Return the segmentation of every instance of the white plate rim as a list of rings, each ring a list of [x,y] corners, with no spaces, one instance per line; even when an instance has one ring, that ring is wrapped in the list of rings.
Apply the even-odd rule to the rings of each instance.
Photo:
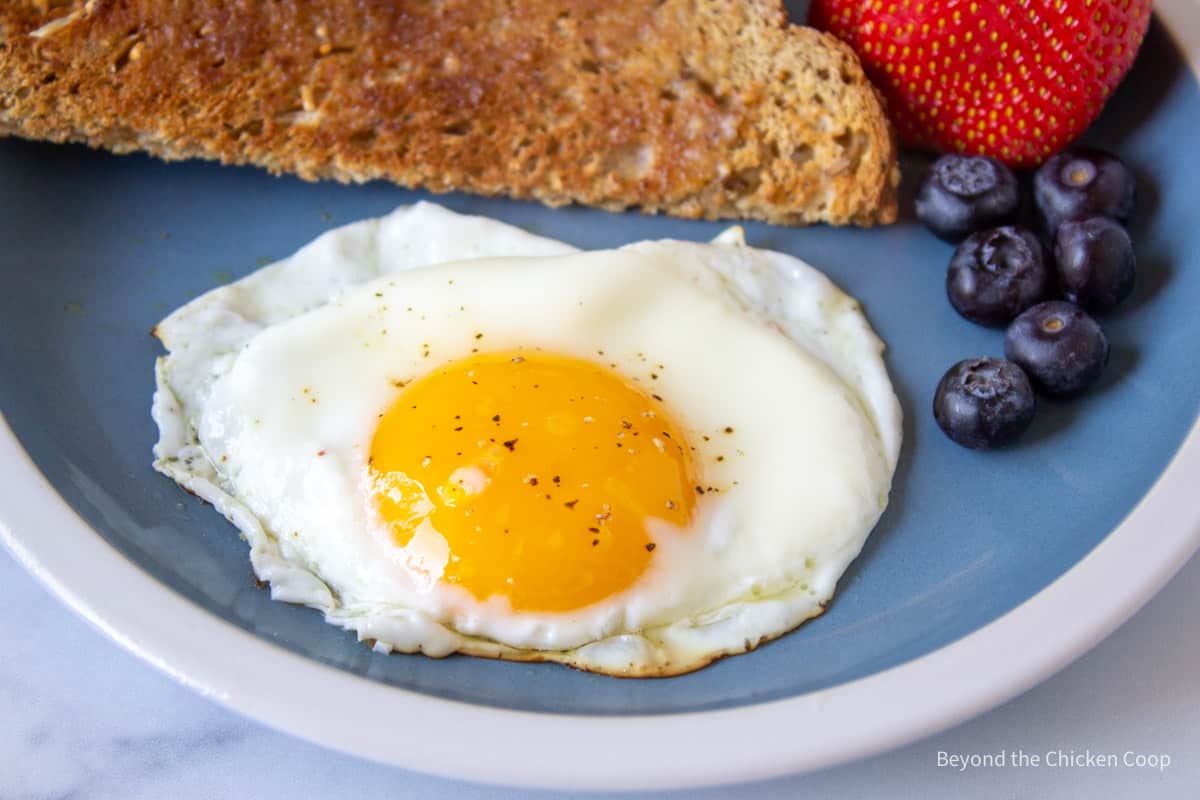
[[[791,698],[729,709],[681,714],[610,717],[559,715],[505,710],[431,697],[346,673],[278,647],[200,608],[138,568],[89,527],[48,483],[0,417],[0,535],[17,559],[58,597],[122,646],[201,694],[267,725],[331,748],[403,768],[459,779],[544,788],[648,790],[724,784],[805,772],[872,755],[929,736],[994,707],[1042,681],[1094,646],[1147,602],[1200,549],[1200,507],[1191,497],[1200,481],[1200,419],[1164,472],[1131,513],[1088,555],[1032,598],[980,629],[929,654],[865,678]],[[1193,0],[1159,0],[1156,10],[1186,54],[1194,72],[1200,75],[1200,6]],[[298,687],[317,684],[323,691],[297,704]],[[794,721],[819,715],[821,726],[797,726]],[[1122,586],[1125,591],[1095,592],[1095,586]],[[402,718],[419,720],[419,725],[395,725]]]

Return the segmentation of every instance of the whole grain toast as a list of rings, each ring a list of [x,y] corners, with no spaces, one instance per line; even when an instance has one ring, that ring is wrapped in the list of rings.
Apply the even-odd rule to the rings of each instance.
[[[705,218],[756,218],[784,224],[825,223],[866,225],[895,220],[898,173],[894,140],[879,99],[852,52],[834,38],[808,28],[789,26],[779,0],[236,0],[3,0],[0,4],[0,133],[61,142],[81,142],[120,153],[143,150],[166,159],[201,158],[353,183],[383,178],[408,186],[535,198],[552,206],[570,202]]]

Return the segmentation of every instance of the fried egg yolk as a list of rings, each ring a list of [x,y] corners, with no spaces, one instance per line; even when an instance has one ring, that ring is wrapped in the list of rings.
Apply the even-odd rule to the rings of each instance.
[[[691,450],[680,427],[670,419],[660,399],[635,387],[608,368],[577,358],[543,353],[510,351],[477,354],[446,365],[406,385],[379,422],[371,446],[369,467],[372,503],[410,564],[433,579],[461,586],[482,601],[499,594],[516,610],[566,612],[592,604],[630,587],[649,566],[657,546],[648,521],[657,519],[682,529],[691,521],[697,495]]]

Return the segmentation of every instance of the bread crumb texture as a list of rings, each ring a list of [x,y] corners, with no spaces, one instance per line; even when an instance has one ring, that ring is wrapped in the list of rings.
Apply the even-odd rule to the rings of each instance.
[[[165,159],[204,158],[347,183],[382,179],[439,192],[454,190],[536,199],[553,206],[573,202],[614,210],[630,208],[694,218],[755,218],[783,224],[828,223],[867,225],[895,220],[898,178],[895,143],[879,98],[850,49],[826,34],[789,24],[778,0],[324,0],[6,0],[0,9],[0,132],[34,139],[79,142],[121,153],[144,150]]]

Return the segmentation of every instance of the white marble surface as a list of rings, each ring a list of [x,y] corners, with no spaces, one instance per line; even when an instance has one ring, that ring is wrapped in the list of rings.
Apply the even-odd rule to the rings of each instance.
[[[119,648],[53,598],[0,548],[0,800],[67,798],[97,800],[252,798],[465,798],[472,800],[556,795],[446,781],[385,767],[326,750],[263,727],[195,695]],[[1065,797],[1194,798],[1200,781],[1200,556],[1192,561],[1141,613],[1088,655],[1031,692],[980,718],[931,739],[873,759],[802,777],[686,795],[705,798],[744,797],[1032,798]],[[982,767],[961,772],[937,766],[938,752],[984,754],[1019,749],[1038,756],[1052,750],[1123,754],[1127,751],[1169,755],[1172,764],[1163,771],[1148,768]]]

